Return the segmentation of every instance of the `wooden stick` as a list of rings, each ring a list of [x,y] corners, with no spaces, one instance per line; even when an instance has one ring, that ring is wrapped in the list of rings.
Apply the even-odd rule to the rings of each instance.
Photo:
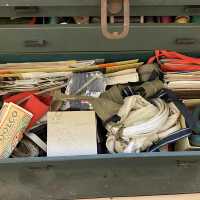
[[[0,68],[0,77],[11,77],[10,73],[11,74],[15,74],[15,76],[21,73],[41,72],[78,72],[80,72],[98,71],[98,70],[102,71],[102,67],[101,67],[97,65],[92,65],[90,66],[85,66],[77,68],[72,68],[69,66],[62,67],[56,68],[58,67],[52,68],[40,68],[22,69],[13,69],[15,68],[9,69],[5,69],[1,70]],[[142,62],[138,63],[135,63],[122,65],[110,67],[105,69],[106,74],[107,73],[111,73],[127,69],[135,68],[143,64]]]

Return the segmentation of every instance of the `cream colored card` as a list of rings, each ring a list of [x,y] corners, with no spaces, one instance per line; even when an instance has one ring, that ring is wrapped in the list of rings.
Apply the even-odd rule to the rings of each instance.
[[[48,126],[47,133],[47,156],[65,156],[86,155],[97,154],[97,136],[95,111],[70,111],[68,112],[49,112],[47,116],[47,122]]]

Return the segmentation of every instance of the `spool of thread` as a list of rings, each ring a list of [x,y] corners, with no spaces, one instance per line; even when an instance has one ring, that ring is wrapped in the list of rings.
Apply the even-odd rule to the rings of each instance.
[[[75,24],[89,24],[89,16],[76,16],[74,17],[73,17]]]
[[[160,19],[160,23],[172,23],[173,20],[171,16],[161,16]]]
[[[193,16],[192,19],[192,23],[200,23],[200,16]]]
[[[142,23],[143,25],[144,21],[144,16],[141,16],[140,19],[140,23]]]
[[[177,16],[175,19],[175,23],[185,24],[190,22],[190,17],[188,16]]]
[[[131,17],[131,20],[130,18],[131,23],[140,23],[140,17],[138,16],[133,16],[135,17]]]
[[[157,16],[159,17],[156,17],[156,22],[159,23],[161,22],[161,17]]]
[[[50,20],[50,22],[48,23],[53,24],[58,24],[58,17],[51,17]]]
[[[116,17],[110,16],[114,18],[110,18],[110,23],[124,23],[124,18],[121,16],[114,16]],[[133,17],[132,15],[130,18],[130,23],[140,23],[140,17],[136,16]]]
[[[91,23],[100,23],[101,21],[100,17],[92,17],[91,19]]]
[[[145,23],[155,23],[156,21],[154,16],[145,16]]]

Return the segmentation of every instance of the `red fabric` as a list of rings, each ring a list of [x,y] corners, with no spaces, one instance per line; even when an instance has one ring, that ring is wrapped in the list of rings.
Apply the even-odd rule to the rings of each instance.
[[[53,97],[48,95],[46,96],[39,96],[38,98],[44,103],[49,106],[50,106],[53,98],[51,98]]]
[[[3,100],[8,103],[10,102],[17,103],[18,101],[23,99],[27,97],[31,97],[29,99],[20,105],[22,107],[33,114],[33,117],[30,123],[28,128],[30,128],[39,120],[48,112],[50,105],[52,101],[52,97],[47,95],[45,96],[37,97],[39,96],[34,95],[34,92],[23,92],[25,93],[21,93],[8,97]]]
[[[31,25],[36,24],[36,22],[37,18],[35,17],[33,17],[29,23]]]
[[[155,62],[156,60],[158,64],[160,64],[161,69],[164,71],[189,71],[200,70],[200,58],[195,58],[184,55],[173,51],[163,50],[155,50],[155,56],[150,57],[147,62],[149,64]],[[160,63],[160,59],[173,59],[163,64]]]
[[[30,128],[40,119],[47,113],[49,109],[49,105],[47,105],[36,96],[32,95],[31,96],[26,102],[21,105],[21,107],[22,107],[33,114],[33,117],[30,123],[28,128]]]
[[[15,95],[7,97],[4,98],[4,102],[10,103],[8,102],[16,103],[20,100],[25,98],[26,97],[31,95],[35,93],[33,92],[22,92],[24,93],[19,93]]]

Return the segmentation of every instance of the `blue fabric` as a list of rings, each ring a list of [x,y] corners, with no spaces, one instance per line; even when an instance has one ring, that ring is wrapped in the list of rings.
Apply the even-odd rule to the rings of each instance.
[[[174,143],[179,140],[186,137],[190,136],[192,134],[192,130],[189,128],[185,128],[183,129],[182,129],[173,133],[167,137],[162,140],[161,140],[157,143],[151,146],[147,151],[150,152],[155,152],[165,145]]]

